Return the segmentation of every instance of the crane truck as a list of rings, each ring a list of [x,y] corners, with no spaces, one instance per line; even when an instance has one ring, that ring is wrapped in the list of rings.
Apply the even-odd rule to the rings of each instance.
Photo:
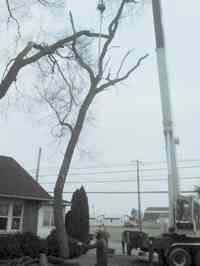
[[[149,251],[150,256],[149,257],[151,261],[153,252],[156,252],[159,256],[159,265],[178,266],[192,266],[190,265],[200,266],[200,237],[197,237],[197,230],[200,229],[200,205],[199,200],[194,198],[194,196],[189,196],[181,195],[180,188],[178,170],[176,156],[176,140],[174,134],[174,127],[172,117],[169,83],[166,53],[162,16],[162,0],[152,0],[152,9],[154,25],[156,46],[157,63],[161,101],[163,124],[168,174],[168,187],[169,209],[169,231],[157,237],[150,237],[145,234],[138,235],[139,232],[131,231],[125,231],[126,235],[127,250],[129,255],[131,254],[131,250],[136,247],[136,238],[141,237],[143,241],[137,241],[137,247],[139,246],[144,250]]]
[[[195,235],[189,234],[196,231],[199,226],[200,220],[200,208],[199,202],[195,200],[193,196],[184,196],[180,194],[180,188],[176,155],[176,147],[171,109],[169,83],[166,54],[162,15],[162,6],[161,0],[152,0],[152,5],[154,25],[156,46],[156,50],[158,71],[161,100],[163,123],[167,163],[168,173],[168,185],[169,207],[169,232],[160,236],[161,237],[150,238],[152,250],[156,251],[159,255],[160,261],[160,265],[164,264],[171,266],[189,266],[191,265],[200,266],[200,238]]]

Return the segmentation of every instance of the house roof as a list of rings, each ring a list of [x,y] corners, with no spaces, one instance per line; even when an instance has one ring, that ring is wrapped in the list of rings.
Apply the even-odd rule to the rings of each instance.
[[[13,159],[14,158],[4,156],[0,156],[0,196],[3,197],[7,197],[37,200],[44,201],[48,200],[52,200],[52,197],[40,186],[24,168],[17,162]]]

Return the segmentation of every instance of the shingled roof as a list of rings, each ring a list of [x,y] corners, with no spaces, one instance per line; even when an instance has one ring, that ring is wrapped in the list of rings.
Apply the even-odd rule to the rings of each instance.
[[[14,158],[4,156],[0,156],[0,196],[3,197],[8,197],[19,198],[45,201],[48,200],[52,200],[52,197],[40,186],[24,168],[13,159]]]

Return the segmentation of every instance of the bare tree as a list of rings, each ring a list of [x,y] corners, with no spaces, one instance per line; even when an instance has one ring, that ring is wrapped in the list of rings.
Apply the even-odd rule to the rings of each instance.
[[[108,56],[110,47],[111,47],[126,5],[128,1],[122,0],[116,14],[108,27],[108,34],[102,35],[105,37],[102,46],[102,48],[95,66],[88,62],[88,53],[83,52],[79,42],[75,37],[68,46],[70,56],[77,65],[76,75],[78,75],[78,66],[81,72],[87,73],[87,77],[86,88],[83,88],[84,96],[77,94],[79,87],[75,85],[75,79],[70,78],[69,74],[64,73],[59,65],[59,61],[54,58],[53,63],[57,68],[64,81],[63,86],[59,87],[55,93],[55,89],[51,94],[47,89],[43,97],[55,114],[61,126],[69,129],[70,135],[60,170],[58,176],[54,190],[54,211],[55,223],[57,231],[57,236],[59,240],[61,256],[68,257],[69,253],[67,244],[68,238],[65,232],[62,210],[62,199],[63,191],[73,155],[78,142],[90,106],[97,95],[103,92],[125,80],[138,68],[143,60],[148,56],[147,54],[139,58],[135,65],[130,68],[130,69],[121,75],[124,64],[131,52],[127,52],[120,63],[116,73],[111,73],[109,63],[110,61]],[[77,34],[74,21],[71,12],[70,14],[70,18],[74,36]],[[73,111],[78,109],[78,111]]]
[[[39,93],[48,104],[55,114],[59,124],[62,128],[69,130],[69,137],[64,156],[54,190],[54,213],[58,242],[60,246],[60,255],[65,258],[69,257],[68,237],[65,231],[62,208],[63,192],[64,187],[74,152],[77,146],[81,132],[83,128],[89,108],[97,95],[103,92],[125,80],[139,67],[142,62],[149,54],[146,54],[138,59],[137,62],[124,73],[123,71],[125,62],[128,58],[130,51],[125,54],[116,72],[111,74],[110,59],[108,55],[124,12],[127,3],[137,4],[132,0],[120,0],[119,7],[114,17],[108,26],[108,33],[102,34],[85,30],[77,31],[75,25],[72,14],[70,12],[70,19],[73,33],[51,44],[42,44],[33,42],[29,42],[23,50],[14,58],[8,63],[0,85],[0,99],[4,97],[11,86],[16,80],[19,72],[26,66],[37,63],[44,80],[46,75],[55,77],[52,80],[51,85],[53,84],[52,90],[47,86],[43,93],[39,89]],[[100,37],[102,40],[102,46],[100,50],[97,62],[93,62],[92,57],[89,56],[90,41]],[[10,7],[10,2],[6,1],[9,14],[11,19],[18,23]],[[37,0],[44,5],[49,4],[50,1]]]

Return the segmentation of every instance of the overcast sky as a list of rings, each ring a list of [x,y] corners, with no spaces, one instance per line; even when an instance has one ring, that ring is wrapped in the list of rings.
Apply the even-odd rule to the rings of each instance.
[[[162,125],[161,106],[157,71],[151,1],[145,1],[144,5],[133,11],[135,15],[123,21],[115,45],[120,45],[119,52],[113,52],[113,60],[114,64],[118,63],[123,52],[127,49],[134,48],[133,55],[128,65],[136,64],[137,58],[147,52],[151,55],[144,61],[139,69],[123,84],[99,96],[91,108],[95,120],[87,125],[81,136],[80,144],[73,161],[73,168],[83,168],[70,170],[75,174],[70,176],[70,181],[83,181],[87,191],[136,191],[136,183],[127,181],[136,178],[135,160],[141,160],[141,178],[158,179],[154,181],[142,181],[142,190],[167,190],[167,180],[160,181],[160,177],[166,179],[167,175],[164,164],[158,162],[165,160],[165,148]],[[199,54],[200,36],[198,32],[200,21],[200,4],[198,0],[189,1],[183,0],[162,0],[163,10],[171,95],[176,134],[180,140],[177,153],[179,160],[199,159],[199,161],[190,161],[180,162],[180,175],[186,179],[181,181],[181,188],[185,190],[193,189],[193,184],[200,184],[198,179],[187,179],[186,177],[198,177],[200,169],[200,152],[199,129],[200,106],[199,102],[200,94]],[[23,103],[19,101],[14,107],[8,104],[8,97],[0,103],[2,112],[0,120],[1,130],[0,146],[2,155],[11,156],[34,174],[37,161],[38,148],[42,146],[41,170],[40,182],[55,182],[55,177],[62,158],[64,142],[60,143],[50,135],[51,126],[45,123],[46,109],[34,111],[30,108],[29,113],[26,108],[22,108]],[[55,13],[44,17],[43,11],[32,10],[32,15],[39,18],[47,35],[49,30],[57,32],[57,36],[63,36],[60,32],[65,30],[67,10],[71,9],[78,28],[98,29],[99,16],[96,10],[97,1],[91,0],[84,1],[67,0],[66,9],[60,17]],[[104,195],[88,194],[91,210],[97,214],[129,214],[132,207],[137,208],[137,194],[124,195],[114,194]],[[142,195],[142,209],[151,206],[164,206],[168,205],[167,194]],[[26,75],[20,74],[19,90],[25,87],[26,91],[32,78],[32,72],[27,70]],[[36,33],[35,24],[29,24],[25,31],[26,38],[34,40],[40,38]],[[105,25],[115,9],[115,5],[109,6],[105,13]],[[64,190],[71,191],[82,184],[68,184]],[[98,183],[106,180],[121,181],[118,183]],[[52,191],[54,185],[45,185],[46,189]],[[70,199],[71,195],[67,194],[64,199]],[[16,51],[12,46],[11,55]],[[6,56],[4,56],[4,65],[6,65]],[[87,183],[92,180],[97,183]],[[53,24],[52,17],[56,17]],[[14,93],[14,87],[10,93]],[[2,48],[1,54],[5,53]]]

